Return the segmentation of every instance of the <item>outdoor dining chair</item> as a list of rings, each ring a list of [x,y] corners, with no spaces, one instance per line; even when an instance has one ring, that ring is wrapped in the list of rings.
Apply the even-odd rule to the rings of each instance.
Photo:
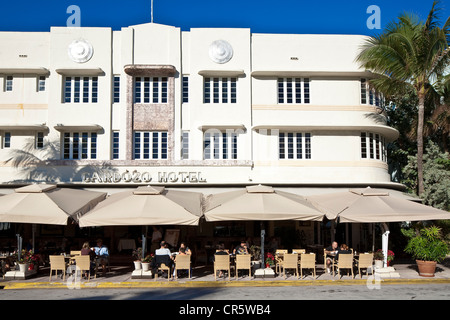
[[[81,255],[81,251],[70,251],[70,255]]]
[[[49,256],[50,264],[50,276],[49,280],[50,282],[52,278],[52,274],[53,270],[55,270],[55,274],[57,277],[57,271],[61,270],[62,272],[63,277],[63,281],[65,281],[65,277],[66,267],[65,257],[62,255],[51,255]]]
[[[154,263],[156,267],[154,270],[152,267],[152,272],[156,273],[155,274],[155,281],[157,280],[158,276],[158,271],[166,271],[168,272],[168,276],[167,278],[169,282],[171,278],[171,264],[172,262],[169,255],[155,255],[154,257],[154,261],[151,262]]]
[[[296,253],[300,255],[301,254],[302,254],[306,253],[306,249],[292,249],[292,253]]]
[[[368,270],[371,269],[372,276],[374,272],[373,263],[373,253],[362,253],[364,254],[359,254],[359,258],[356,261],[357,267],[358,265],[358,270],[360,277],[361,278],[362,278],[361,269],[366,269],[366,273],[368,274]]]
[[[307,254],[306,253],[302,253],[300,257],[300,279],[304,278],[303,277],[303,272],[302,274],[303,269],[313,269],[313,278],[315,281],[316,277],[316,264],[315,266],[316,260],[316,255],[315,253],[311,253]]]
[[[350,269],[352,274],[352,278],[354,278],[353,267],[353,254],[351,253],[349,254],[339,254],[339,255],[335,264],[336,269],[337,267],[338,272],[338,276],[341,277],[340,273],[341,269]]]
[[[281,274],[281,269],[283,266],[284,255],[288,253],[288,250],[282,249],[277,249],[275,253],[275,261],[276,263],[275,268],[275,272],[278,272],[276,273]]]
[[[292,253],[294,254],[284,254],[283,262],[282,266],[283,270],[283,275],[286,280],[286,275],[285,273],[286,269],[295,269],[295,274],[298,280],[298,254],[296,253]]]
[[[230,280],[230,256],[228,255],[215,255],[214,258],[214,276],[216,281],[217,279],[217,271],[228,271],[228,280]]]
[[[88,273],[88,281],[90,281],[90,265],[91,267],[90,260],[90,256],[88,255],[80,255],[75,257],[76,272],[81,272],[81,276],[82,275],[84,271]],[[96,279],[96,272],[94,276]]]
[[[188,274],[189,280],[191,277],[191,255],[177,255],[175,261],[175,268],[174,270],[175,280],[179,279],[178,278],[178,270],[188,270]]]
[[[236,261],[235,266],[236,270],[235,271],[236,281],[238,278],[238,271],[239,269],[244,270],[248,270],[249,272],[249,277],[251,277],[251,255],[247,254],[243,254],[245,255],[236,255]]]

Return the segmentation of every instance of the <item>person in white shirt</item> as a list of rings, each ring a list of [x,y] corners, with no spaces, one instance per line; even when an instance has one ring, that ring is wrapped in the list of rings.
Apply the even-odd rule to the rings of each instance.
[[[155,255],[167,255],[171,256],[171,254],[170,250],[166,247],[166,243],[165,241],[161,241],[160,245],[160,249],[155,250]]]

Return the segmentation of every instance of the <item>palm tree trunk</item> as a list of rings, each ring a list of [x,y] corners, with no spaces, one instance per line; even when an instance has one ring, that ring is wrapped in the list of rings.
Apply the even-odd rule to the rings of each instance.
[[[423,141],[424,119],[424,111],[425,95],[422,90],[418,95],[419,100],[418,115],[417,139],[417,162],[418,184],[418,193],[419,197],[424,191],[423,170]]]

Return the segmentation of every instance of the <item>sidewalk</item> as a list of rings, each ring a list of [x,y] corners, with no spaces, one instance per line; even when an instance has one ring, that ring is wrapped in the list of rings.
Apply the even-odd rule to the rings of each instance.
[[[192,278],[180,277],[176,280],[159,277],[155,279],[132,279],[132,267],[122,266],[111,266],[111,272],[107,273],[105,277],[99,275],[95,280],[92,276],[91,281],[83,280],[75,280],[67,276],[64,282],[59,275],[51,277],[53,281],[49,281],[49,268],[41,268],[37,275],[25,280],[18,280],[6,279],[0,280],[0,287],[4,289],[15,289],[50,288],[54,289],[81,288],[141,288],[164,287],[234,287],[257,286],[289,286],[364,285],[377,282],[382,285],[395,284],[442,283],[450,283],[450,265],[447,260],[445,264],[438,264],[435,277],[431,278],[418,276],[416,264],[396,264],[392,267],[375,273],[377,277],[372,277],[364,272],[362,278],[356,272],[354,279],[344,271],[341,278],[324,273],[319,264],[316,270],[317,279],[313,279],[310,272],[302,279],[297,279],[294,274],[287,274],[286,279],[281,275],[271,278],[259,278],[249,277],[246,272],[236,280],[233,271],[229,281],[228,277],[215,279],[211,266],[199,266],[193,268]]]

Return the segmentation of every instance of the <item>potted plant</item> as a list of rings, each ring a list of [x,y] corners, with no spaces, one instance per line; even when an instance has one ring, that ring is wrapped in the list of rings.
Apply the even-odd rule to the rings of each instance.
[[[388,268],[390,266],[392,266],[392,261],[394,260],[395,256],[394,252],[392,250],[388,250],[387,263]]]
[[[135,269],[136,270],[141,270],[141,266],[142,252],[142,248],[138,248],[134,250],[133,249],[132,255],[134,263]]]
[[[275,266],[274,258],[275,260],[275,258],[272,253],[269,252],[265,254],[265,264],[266,268],[271,268]]]
[[[142,271],[148,271],[150,268],[150,264],[153,258],[153,254],[150,254],[146,256],[142,259],[141,265],[142,263]]]
[[[28,270],[29,266],[29,265],[31,254],[32,253],[26,250],[22,250],[21,253],[20,257],[19,259],[17,254],[17,263],[19,266],[19,271],[24,273]]]
[[[375,263],[375,268],[383,268],[384,259],[384,255],[381,249],[377,250],[379,251],[374,252],[374,256],[373,256]]]
[[[409,229],[410,230],[402,229],[401,232],[409,239],[404,252],[411,254],[414,259],[416,259],[420,276],[427,277],[434,277],[435,274],[436,264],[443,260],[449,252],[449,249],[446,243],[442,238],[441,232],[441,228],[435,226],[425,227],[419,230]]]

